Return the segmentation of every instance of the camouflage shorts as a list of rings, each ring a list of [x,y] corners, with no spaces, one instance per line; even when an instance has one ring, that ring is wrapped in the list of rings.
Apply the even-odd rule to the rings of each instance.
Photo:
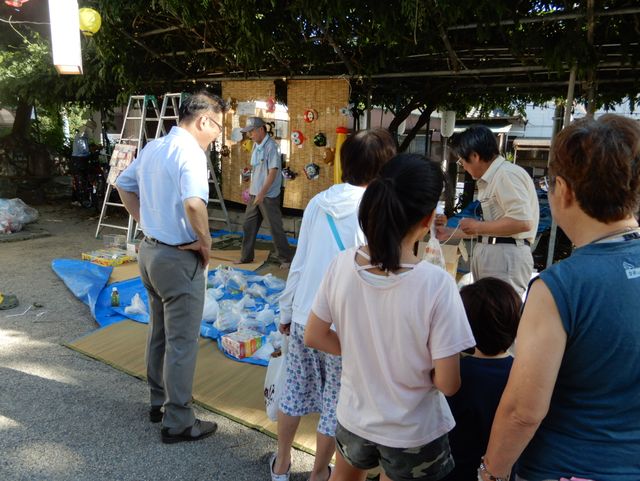
[[[346,429],[338,423],[336,433],[337,450],[348,463],[356,468],[366,470],[372,469],[380,465],[388,477],[394,481],[437,481],[443,478],[453,470],[454,464],[446,434],[425,445],[413,448],[394,448],[380,445],[362,438]]]

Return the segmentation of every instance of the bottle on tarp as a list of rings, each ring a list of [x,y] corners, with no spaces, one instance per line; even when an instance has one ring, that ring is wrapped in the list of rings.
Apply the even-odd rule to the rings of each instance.
[[[111,299],[111,306],[114,307],[118,307],[120,304],[120,299],[118,289],[115,287],[112,288]]]

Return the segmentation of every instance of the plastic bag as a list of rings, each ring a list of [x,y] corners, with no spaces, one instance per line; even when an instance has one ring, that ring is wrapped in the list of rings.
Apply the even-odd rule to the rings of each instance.
[[[265,361],[269,361],[272,353],[275,351],[273,345],[267,342],[254,353],[251,357]]]
[[[224,289],[224,287],[218,287],[214,288],[208,288],[208,293],[210,290],[211,294],[210,295],[217,301],[221,299],[224,295],[225,294]]]
[[[431,233],[430,238],[425,249],[423,253],[423,259],[446,270],[446,265],[444,255],[441,248],[440,243],[436,237],[435,223],[432,223],[431,228]]]
[[[244,292],[256,298],[264,298],[266,297],[266,293],[267,291],[265,287],[259,284],[255,283],[251,285],[244,291]]]
[[[267,336],[267,342],[273,346],[275,350],[280,350],[282,346],[285,336],[277,330],[272,332]]]
[[[265,327],[275,321],[275,312],[271,309],[269,304],[266,304],[263,310],[256,313],[256,318],[259,322],[263,323]]]
[[[11,199],[0,199],[0,234],[4,234],[22,231],[24,225],[37,220],[38,216],[38,211],[24,203],[21,199],[17,198]]]
[[[247,287],[247,281],[245,277],[242,273],[232,269],[229,269],[228,274],[228,278],[226,282],[226,286],[228,290],[233,291],[244,291]]]
[[[147,315],[147,311],[146,306],[137,292],[133,297],[130,305],[126,306],[124,310],[126,314],[134,314]]]
[[[286,282],[280,278],[276,277],[269,273],[263,277],[263,281],[266,287],[272,290],[281,291],[285,288]]]
[[[214,322],[217,318],[219,307],[216,296],[217,290],[215,289],[207,289],[206,291],[204,304],[203,315],[203,320],[210,322]]]
[[[264,396],[266,412],[270,420],[277,421],[277,415],[279,407],[279,402],[284,386],[286,378],[287,341],[285,338],[280,351],[275,351],[270,358],[265,378],[264,389]],[[281,351],[281,355],[276,354]]]
[[[225,270],[222,266],[218,266],[215,271],[211,279],[211,285],[215,288],[224,288],[226,281],[226,274]]]
[[[269,325],[275,322],[275,312],[266,305],[264,309],[256,313],[248,312],[243,313],[241,321],[238,324],[238,329],[249,329],[257,331],[263,334],[266,334]]]
[[[235,306],[234,306],[236,310],[240,312],[248,308],[250,309],[256,307],[256,303],[254,299],[250,296],[248,295],[244,295],[236,304]]]
[[[236,331],[241,318],[241,314],[238,310],[234,308],[236,306],[236,302],[229,300],[224,300],[219,303],[218,307],[218,311],[214,325],[215,328],[221,331]]]

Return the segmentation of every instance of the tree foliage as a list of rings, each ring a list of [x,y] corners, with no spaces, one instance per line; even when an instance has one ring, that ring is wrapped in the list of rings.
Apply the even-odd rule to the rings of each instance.
[[[577,67],[577,98],[587,98],[589,73],[597,68],[598,103],[608,103],[637,95],[640,18],[635,0],[603,0],[597,3],[592,42],[589,35],[587,0],[477,0],[468,3],[455,0],[340,0],[188,0],[89,0],[82,5],[96,8],[102,16],[103,28],[91,39],[83,38],[84,77],[59,77],[50,65],[46,35],[36,37],[28,26],[18,26],[26,42],[2,25],[0,43],[4,52],[0,58],[0,89],[4,100],[20,98],[44,104],[73,100],[101,108],[120,103],[132,92],[158,93],[216,83],[220,78],[328,76],[344,76],[352,81],[353,100],[364,105],[381,105],[399,115],[392,127],[402,122],[402,114],[418,109],[452,108],[462,110],[476,105],[505,107],[524,102],[538,102],[565,95],[570,68]]]

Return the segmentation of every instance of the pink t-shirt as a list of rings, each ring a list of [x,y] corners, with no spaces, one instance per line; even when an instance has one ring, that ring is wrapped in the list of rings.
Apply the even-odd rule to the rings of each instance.
[[[418,447],[430,442],[451,430],[455,423],[444,396],[431,382],[430,372],[433,367],[433,360],[448,357],[476,345],[456,286],[450,275],[440,268],[426,262],[421,262],[405,275],[398,276],[384,286],[372,284],[363,278],[355,261],[355,247],[338,255],[328,269],[311,310],[321,319],[335,325],[342,349],[342,370],[341,387],[337,409],[337,420],[348,430],[368,440],[386,446],[400,448]]]

